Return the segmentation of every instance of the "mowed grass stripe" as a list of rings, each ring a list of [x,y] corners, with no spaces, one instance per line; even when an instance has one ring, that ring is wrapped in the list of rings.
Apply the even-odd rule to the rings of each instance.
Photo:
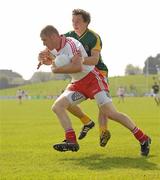
[[[89,114],[96,123],[96,127],[90,131],[87,137],[83,140],[79,141],[80,149],[77,153],[69,152],[61,153],[53,150],[52,145],[64,139],[64,133],[56,117],[51,110],[52,100],[25,100],[20,106],[16,100],[4,100],[0,101],[0,157],[0,179],[8,179],[6,180],[18,179],[22,180],[29,179],[49,179],[54,180],[65,179],[82,179],[86,180],[91,179],[95,180],[108,179],[145,179],[160,179],[160,155],[159,151],[160,147],[160,142],[159,140],[160,134],[159,130],[160,126],[160,107],[156,106],[152,98],[126,98],[125,103],[118,103],[118,99],[114,97],[113,101],[118,110],[122,111],[130,115],[140,127],[150,135],[152,139],[152,143],[150,156],[146,158],[140,156],[140,147],[138,142],[134,138],[129,131],[117,123],[110,120],[109,122],[109,126],[112,136],[110,141],[105,149],[99,146],[99,132],[97,118],[98,110],[94,101],[87,101],[81,104],[82,109]],[[78,135],[82,125],[78,119],[70,115],[76,134]]]

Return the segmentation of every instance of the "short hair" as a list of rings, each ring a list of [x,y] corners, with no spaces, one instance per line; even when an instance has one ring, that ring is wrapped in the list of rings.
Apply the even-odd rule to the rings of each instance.
[[[52,25],[48,25],[42,29],[40,35],[40,37],[44,36],[42,35],[49,36],[53,34],[55,34],[59,35],[59,33],[57,29],[53,26]]]
[[[86,22],[89,24],[91,20],[91,18],[90,13],[82,9],[75,9],[72,11],[72,15],[82,15],[82,17],[85,23]]]

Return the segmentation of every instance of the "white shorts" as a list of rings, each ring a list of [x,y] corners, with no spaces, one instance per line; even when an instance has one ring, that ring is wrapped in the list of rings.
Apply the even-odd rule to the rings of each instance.
[[[104,91],[100,91],[102,92],[97,93],[94,97],[97,103],[97,104],[99,107],[105,104],[111,103],[112,101],[112,99],[109,93],[110,92]]]
[[[65,90],[60,96],[59,98],[64,97],[66,97],[69,101],[71,104],[75,105],[80,103],[87,99],[84,95],[78,92],[73,91]],[[94,98],[97,103],[98,106],[101,106],[105,104],[110,103],[112,102],[112,98],[111,97],[107,91],[101,90],[103,91],[101,91],[94,95]]]

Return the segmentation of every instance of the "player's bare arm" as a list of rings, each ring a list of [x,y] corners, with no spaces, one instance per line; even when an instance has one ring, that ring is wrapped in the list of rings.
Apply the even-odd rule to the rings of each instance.
[[[55,63],[53,62],[52,66],[51,68],[53,73],[74,73],[81,72],[82,70],[82,59],[79,55],[75,55],[71,60],[71,63],[68,64],[64,66],[60,67],[56,67]]]
[[[92,50],[91,52],[91,56],[87,57],[84,58],[83,64],[88,65],[96,65],[98,63],[99,59],[100,51],[96,50]]]

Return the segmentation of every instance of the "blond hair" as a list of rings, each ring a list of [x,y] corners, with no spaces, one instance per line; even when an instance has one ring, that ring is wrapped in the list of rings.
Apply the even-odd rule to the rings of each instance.
[[[50,35],[55,34],[59,35],[59,33],[57,29],[53,26],[52,25],[48,25],[42,29],[40,35],[41,38],[43,35],[46,36],[52,36]]]

